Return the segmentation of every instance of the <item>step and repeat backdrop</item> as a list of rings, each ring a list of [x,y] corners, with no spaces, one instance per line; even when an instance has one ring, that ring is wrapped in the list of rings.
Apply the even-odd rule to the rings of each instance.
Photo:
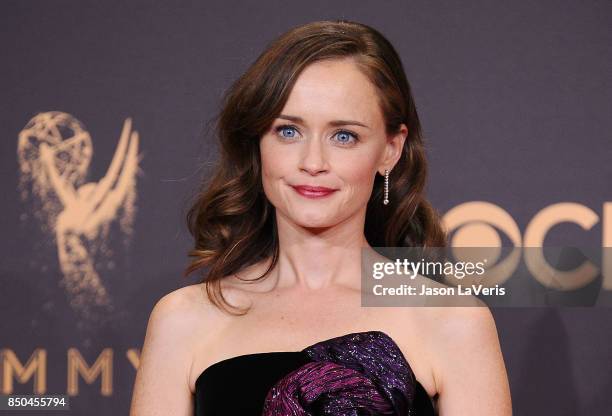
[[[198,282],[198,276],[182,277],[192,243],[183,218],[201,180],[210,174],[218,151],[209,123],[219,107],[222,94],[274,37],[297,25],[316,20],[344,18],[370,24],[388,37],[401,54],[423,126],[430,166],[427,195],[452,232],[454,244],[519,247],[532,245],[583,246],[602,253],[595,275],[582,285],[595,287],[598,299],[609,299],[612,275],[601,270],[612,263],[604,248],[612,245],[612,90],[609,79],[612,72],[612,5],[608,2],[464,2],[388,1],[231,2],[5,1],[0,4],[0,76],[1,190],[0,227],[0,394],[68,394],[72,414],[127,414],[149,313],[158,298],[177,288]],[[606,415],[612,403],[612,309],[604,306],[578,305],[493,308],[511,384],[514,412],[518,415]]]

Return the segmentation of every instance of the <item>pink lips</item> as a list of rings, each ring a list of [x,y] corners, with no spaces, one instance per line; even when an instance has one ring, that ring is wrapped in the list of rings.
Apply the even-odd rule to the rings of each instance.
[[[296,186],[292,186],[300,195],[311,198],[318,198],[327,196],[331,194],[337,190],[329,188],[323,187],[315,186],[299,185]]]

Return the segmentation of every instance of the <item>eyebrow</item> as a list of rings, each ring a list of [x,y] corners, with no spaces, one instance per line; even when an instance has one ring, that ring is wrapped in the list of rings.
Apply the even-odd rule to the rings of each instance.
[[[328,123],[331,126],[355,125],[361,126],[370,129],[370,127],[360,122],[353,120],[333,120]],[[288,120],[304,124],[304,120],[301,117],[281,114],[277,117],[279,118]]]

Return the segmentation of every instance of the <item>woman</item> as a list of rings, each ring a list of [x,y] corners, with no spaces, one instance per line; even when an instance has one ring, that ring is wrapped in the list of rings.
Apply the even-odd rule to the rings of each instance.
[[[447,240],[437,215],[423,196],[427,168],[419,120],[402,64],[394,48],[379,32],[365,25],[346,21],[319,21],[295,28],[274,41],[227,93],[216,125],[221,144],[221,157],[218,169],[189,212],[188,222],[195,239],[194,260],[185,273],[208,267],[204,283],[185,287],[162,297],[151,313],[135,384],[131,415],[410,415],[433,414],[434,409],[441,415],[511,415],[508,381],[493,319],[487,307],[427,307],[361,308],[361,257],[376,247],[444,247]]]

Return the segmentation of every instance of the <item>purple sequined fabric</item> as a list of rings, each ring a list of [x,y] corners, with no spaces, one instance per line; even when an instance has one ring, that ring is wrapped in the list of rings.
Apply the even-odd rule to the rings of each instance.
[[[410,414],[415,391],[415,377],[397,344],[385,333],[378,331],[369,331],[341,336],[317,343],[302,350],[313,360],[288,374],[276,383],[267,394],[264,405],[263,416],[282,416],[323,415],[346,416],[381,415],[406,416]]]

